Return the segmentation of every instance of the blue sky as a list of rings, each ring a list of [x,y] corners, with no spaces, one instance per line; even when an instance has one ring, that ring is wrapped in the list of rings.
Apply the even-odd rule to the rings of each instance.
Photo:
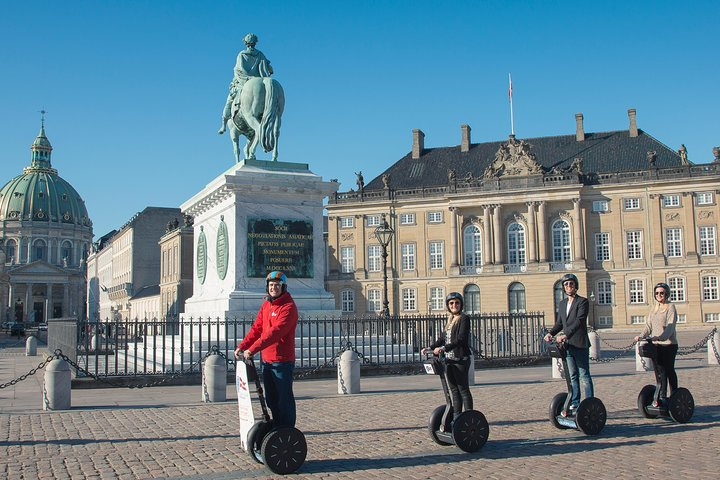
[[[676,151],[684,142],[693,163],[711,162],[713,146],[720,144],[720,113],[717,26],[720,8],[714,1],[677,2],[451,1],[275,2],[217,1],[64,1],[0,2],[0,158],[3,183],[20,173],[30,160],[29,148],[40,127],[40,109],[47,109],[46,131],[53,146],[53,166],[76,188],[88,206],[96,237],[118,227],[146,206],[178,206],[235,162],[229,138],[216,134],[236,56],[246,33],[254,32],[285,90],[286,104],[279,146],[280,161],[308,163],[312,171],[327,179],[339,178],[342,191],[355,187],[355,171],[362,169],[367,183],[410,150],[414,127],[424,130],[426,147],[458,145],[462,122],[471,125],[473,142],[502,140],[510,133],[507,74],[512,71],[516,136],[524,138],[575,133],[574,113],[583,112],[586,132],[628,129],[627,108],[637,108],[638,126]]]

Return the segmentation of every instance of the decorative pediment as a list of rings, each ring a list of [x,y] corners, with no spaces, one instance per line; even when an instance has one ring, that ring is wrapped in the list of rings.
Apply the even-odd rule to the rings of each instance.
[[[28,264],[21,265],[10,272],[12,277],[17,281],[17,277],[25,276],[28,275],[35,278],[44,277],[54,277],[58,276],[67,277],[68,272],[43,260],[38,260]]]
[[[497,177],[502,177],[538,175],[543,173],[543,168],[535,159],[535,155],[530,152],[532,145],[522,140],[516,140],[512,134],[509,140],[500,146],[491,165],[487,167],[483,175],[484,179],[489,179]]]

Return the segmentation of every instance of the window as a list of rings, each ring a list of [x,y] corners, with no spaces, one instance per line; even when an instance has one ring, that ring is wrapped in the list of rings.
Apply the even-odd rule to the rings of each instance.
[[[707,226],[705,227],[699,227],[700,249],[700,255],[716,255],[715,226]]]
[[[518,223],[513,223],[508,228],[508,262],[511,264],[526,264],[525,237],[524,227]]]
[[[592,206],[592,211],[596,213],[601,213],[608,212],[609,210],[609,205],[607,200],[601,200],[597,201],[593,201]]]
[[[429,308],[432,310],[444,310],[445,307],[444,302],[444,289],[441,287],[430,287],[430,293]]]
[[[626,234],[627,243],[628,259],[642,259],[642,231],[627,231]]]
[[[612,316],[599,316],[598,319],[598,327],[605,328],[611,328],[613,325]]]
[[[354,291],[349,289],[341,290],[341,308],[343,313],[355,312],[355,295]]]
[[[639,210],[640,208],[640,199],[638,198],[625,198],[624,201],[624,209],[627,210]]]
[[[686,314],[678,314],[677,317],[677,321],[676,323],[680,324],[680,323],[684,324],[687,323]]]
[[[382,249],[380,245],[368,245],[368,272],[377,272],[381,271],[381,261]]]
[[[711,205],[714,203],[713,198],[713,193],[711,192],[701,192],[696,194],[696,201],[697,205]]]
[[[401,256],[402,270],[406,271],[410,271],[415,270],[415,244],[409,243],[401,244]]]
[[[341,247],[341,273],[353,273],[355,269],[354,246],[350,246],[348,247]]]
[[[663,207],[666,208],[679,207],[680,205],[680,196],[677,194],[673,194],[671,195],[662,195]]]
[[[428,223],[442,223],[443,219],[443,215],[442,211],[437,211],[433,212],[428,212],[427,219]]]
[[[468,225],[463,232],[464,265],[467,266],[482,266],[482,241],[480,228],[475,225]]]
[[[632,315],[631,318],[631,324],[636,325],[640,325],[645,324],[646,318],[645,320],[645,316],[639,315]]]
[[[559,220],[553,223],[552,228],[553,261],[553,262],[566,263],[571,261],[570,238],[570,228],[568,223],[563,220]]]
[[[672,302],[686,302],[685,283],[685,279],[682,277],[672,277],[667,279],[667,282],[671,290],[670,299],[668,299]]]
[[[429,251],[430,269],[443,269],[443,241],[429,241]]]
[[[610,260],[610,241],[608,232],[601,232],[595,234],[595,239],[596,261],[606,261]]]
[[[353,228],[354,226],[354,217],[340,217],[340,228]]]
[[[682,243],[681,228],[666,228],[666,241],[667,257],[682,257]]]
[[[525,302],[525,290],[524,285],[518,282],[514,282],[509,286],[508,293],[509,299],[508,297],[509,313],[520,313],[525,312],[526,305]]]
[[[61,262],[67,262],[67,265],[72,265],[72,247],[70,243],[65,241],[62,245],[61,250]]]
[[[367,296],[367,310],[370,312],[381,312],[381,302],[382,304],[381,295],[381,289],[369,289]]]
[[[15,263],[16,257],[16,244],[15,240],[8,240],[5,245],[6,263]]]
[[[463,293],[464,299],[464,311],[469,314],[480,313],[480,290],[478,286],[474,284],[470,284],[465,286]]]
[[[33,245],[33,261],[39,260],[43,260],[45,257],[45,243],[41,240],[37,240]]]
[[[645,303],[645,292],[644,283],[645,283],[643,279],[633,279],[629,281],[629,296],[631,304],[640,304]]]
[[[366,222],[368,227],[375,227],[380,226],[381,222],[380,221],[380,215],[368,215],[366,218]]]
[[[598,292],[597,296],[597,300],[599,305],[612,305],[613,302],[612,297],[612,281],[597,281],[597,290]]]
[[[402,288],[403,310],[406,311],[417,311],[417,290],[414,288]]]
[[[704,316],[704,321],[707,323],[711,323],[720,322],[720,314],[716,313],[706,313]]]
[[[702,278],[702,300],[719,300],[720,298],[718,290],[718,276],[706,276]]]
[[[415,214],[413,213],[403,213],[405,214],[400,214],[400,224],[403,225],[414,225],[415,223]]]

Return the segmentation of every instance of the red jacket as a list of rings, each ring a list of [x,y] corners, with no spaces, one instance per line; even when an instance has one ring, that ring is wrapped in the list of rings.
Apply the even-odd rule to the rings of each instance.
[[[295,361],[295,332],[298,319],[298,313],[297,308],[290,294],[286,292],[274,300],[266,300],[261,307],[255,320],[250,330],[238,346],[243,351],[248,350],[254,354],[262,352],[262,361],[270,363]]]

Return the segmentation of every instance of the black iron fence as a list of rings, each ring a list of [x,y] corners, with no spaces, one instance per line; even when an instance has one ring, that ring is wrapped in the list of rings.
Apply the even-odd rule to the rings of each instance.
[[[165,374],[199,370],[201,360],[214,345],[228,360],[229,371],[234,370],[233,353],[238,343],[250,329],[254,318],[223,319],[179,317],[162,320],[126,320],[99,322],[59,323],[52,325],[48,333],[48,345],[52,344],[54,337],[63,338],[64,351],[74,348],[66,340],[73,336],[77,341],[75,349],[78,364],[93,374],[111,376]],[[426,316],[415,316],[316,318],[300,319],[296,332],[296,364],[298,368],[314,368],[328,364],[348,343],[373,364],[413,364],[425,360],[420,351],[441,334],[447,321],[447,316]],[[544,333],[544,313],[507,314],[507,313],[471,315],[471,343],[476,359],[507,359],[539,356],[542,352],[542,337]]]

